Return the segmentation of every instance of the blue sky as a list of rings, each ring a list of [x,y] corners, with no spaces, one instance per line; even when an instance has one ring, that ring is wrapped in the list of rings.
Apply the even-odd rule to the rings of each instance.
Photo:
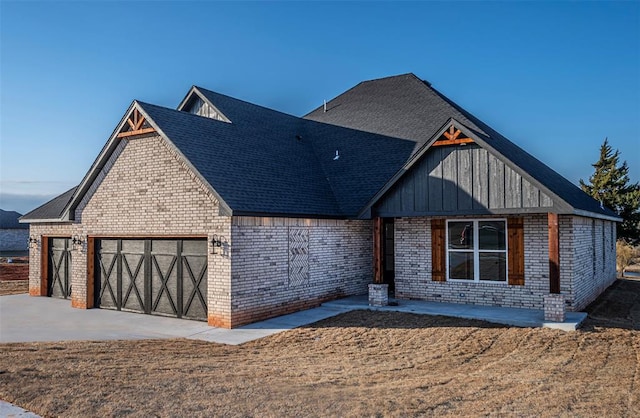
[[[344,2],[263,2],[259,3],[191,2],[24,2],[0,1],[0,208],[25,212],[79,183],[133,99],[175,108],[193,84],[295,115],[302,115],[363,80],[413,72],[573,182],[589,177],[605,136],[629,164],[633,182],[640,180],[640,2]]]

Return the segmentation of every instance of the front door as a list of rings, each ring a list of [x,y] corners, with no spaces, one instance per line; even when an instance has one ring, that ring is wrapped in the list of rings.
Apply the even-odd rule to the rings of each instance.
[[[383,272],[383,283],[388,284],[389,288],[389,292],[393,292],[395,289],[395,253],[394,230],[394,218],[383,218],[382,232]]]

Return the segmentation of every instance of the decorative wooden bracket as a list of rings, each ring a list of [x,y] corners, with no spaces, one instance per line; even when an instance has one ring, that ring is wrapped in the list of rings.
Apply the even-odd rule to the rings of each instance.
[[[434,142],[432,146],[460,145],[465,144],[474,143],[473,139],[466,137],[460,137],[461,133],[460,129],[458,129],[452,124],[449,128],[448,133],[446,130],[440,138]]]
[[[149,125],[145,118],[138,110],[139,109],[135,109],[131,114],[127,120],[127,124],[121,132],[116,136],[119,138],[124,138],[151,133],[156,133],[155,129]]]

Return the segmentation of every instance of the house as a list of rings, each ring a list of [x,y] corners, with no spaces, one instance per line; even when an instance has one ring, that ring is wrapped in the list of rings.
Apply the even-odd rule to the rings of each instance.
[[[615,280],[615,224],[619,218],[558,174],[410,73],[361,83],[301,119],[194,86],[175,110],[134,100],[80,184],[21,218],[30,225],[30,295],[68,297],[76,308],[97,307],[209,321],[209,325],[229,328],[314,306],[331,299],[370,292],[370,302],[384,304],[390,288],[397,298],[541,309],[550,317],[561,318],[565,310],[581,310]]]
[[[27,244],[29,233],[29,226],[18,221],[22,214],[14,211],[7,211],[0,209],[0,254],[7,254],[12,256],[17,255],[26,255],[28,248]]]

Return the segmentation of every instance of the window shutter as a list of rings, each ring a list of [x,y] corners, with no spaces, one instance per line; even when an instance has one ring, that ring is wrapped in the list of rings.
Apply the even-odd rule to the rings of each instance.
[[[508,226],[508,285],[524,285],[525,281],[524,276],[524,241],[523,218],[508,218],[507,222]]]
[[[432,257],[432,281],[437,281],[442,282],[446,281],[446,267],[445,258],[446,254],[445,241],[445,219],[432,219],[431,222]]]

